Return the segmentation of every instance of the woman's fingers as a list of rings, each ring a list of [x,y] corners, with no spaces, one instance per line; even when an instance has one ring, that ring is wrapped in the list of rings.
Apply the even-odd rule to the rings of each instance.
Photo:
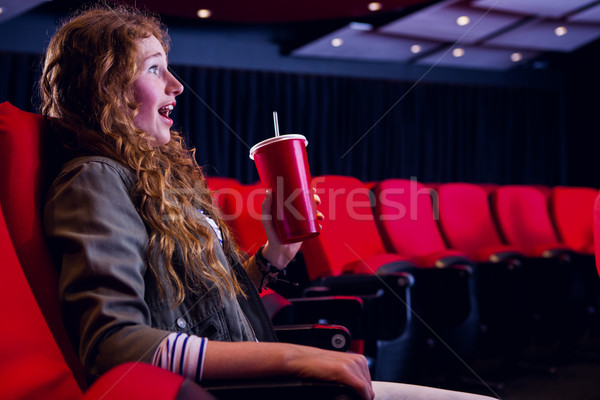
[[[317,206],[321,205],[321,200],[318,194],[316,194],[316,188],[313,188],[313,194],[315,202],[315,203]],[[317,210],[317,220],[319,221],[323,221],[325,220],[325,216],[324,215],[321,211]],[[319,223],[319,227],[322,228],[322,227]]]
[[[366,360],[363,356],[359,356],[360,358],[358,362],[359,375],[363,384],[363,390],[368,399],[372,399],[374,397],[374,393],[372,388],[370,372],[369,373],[368,365]]]
[[[316,205],[320,205],[321,204],[321,200],[318,194],[314,193],[314,198]],[[317,190],[315,189],[314,189],[315,191]]]
[[[325,219],[324,215],[319,211],[317,211],[317,220],[322,221]]]

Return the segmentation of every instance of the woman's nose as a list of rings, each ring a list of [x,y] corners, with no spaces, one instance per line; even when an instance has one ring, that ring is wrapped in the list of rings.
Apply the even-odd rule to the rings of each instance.
[[[174,74],[172,74],[169,70],[168,77],[168,82],[166,90],[168,94],[173,94],[171,95],[177,96],[182,93],[184,88],[180,81],[172,75]]]

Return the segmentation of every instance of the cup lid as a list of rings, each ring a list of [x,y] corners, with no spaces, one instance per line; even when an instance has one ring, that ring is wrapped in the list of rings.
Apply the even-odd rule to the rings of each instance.
[[[276,136],[262,141],[256,144],[250,149],[250,153],[249,155],[250,159],[254,160],[254,155],[257,150],[265,146],[279,141],[286,140],[297,139],[304,140],[306,147],[308,144],[308,140],[303,135],[299,134],[286,134],[284,135]]]

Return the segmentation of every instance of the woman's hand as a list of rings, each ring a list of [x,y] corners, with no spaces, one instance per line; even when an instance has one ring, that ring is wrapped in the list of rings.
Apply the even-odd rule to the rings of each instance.
[[[262,204],[263,224],[267,237],[267,242],[262,252],[263,256],[273,265],[282,270],[294,257],[302,245],[302,242],[287,244],[282,244],[279,239],[273,219],[271,216],[271,210],[273,198],[271,190],[266,190],[265,198]],[[321,221],[325,218],[322,213],[317,210],[317,220]],[[315,202],[317,206],[321,203],[319,196],[314,192]]]
[[[211,341],[207,344],[203,375],[203,379],[237,379],[242,378],[249,379],[279,376],[294,376],[300,378],[305,378],[338,382],[351,386],[360,393],[365,400],[372,400],[374,396],[368,364],[364,356],[358,354],[324,350],[319,348],[285,343],[245,342],[220,342]]]
[[[292,369],[296,371],[295,375],[301,378],[308,378],[340,382],[351,386],[359,392],[364,399],[374,399],[374,393],[372,387],[370,374],[367,362],[364,356],[357,354],[332,351],[327,351],[316,348],[300,346],[295,349],[300,350],[299,353],[290,359]]]

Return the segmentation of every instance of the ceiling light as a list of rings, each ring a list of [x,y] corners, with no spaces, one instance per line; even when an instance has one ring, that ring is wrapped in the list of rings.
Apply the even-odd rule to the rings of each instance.
[[[342,45],[343,44],[343,40],[340,38],[335,38],[331,40],[331,45],[334,47],[338,47]]]
[[[457,57],[462,57],[465,53],[464,49],[460,48],[454,48],[452,52],[453,56],[459,58]]]
[[[210,10],[206,9],[199,9],[197,12],[197,16],[200,18],[204,19],[209,18],[211,17],[212,13]]]
[[[2,14],[4,10],[2,9],[4,8],[0,7],[0,14]]]
[[[510,58],[512,62],[518,62],[522,60],[522,54],[518,52],[516,52],[511,54]]]
[[[559,37],[564,35],[567,34],[567,28],[563,26],[558,26],[560,27],[555,28],[554,32],[556,36],[560,36]]]
[[[414,54],[420,53],[422,49],[420,45],[416,44],[415,44],[410,47],[410,51]]]
[[[373,12],[378,11],[382,9],[382,4],[379,2],[372,2],[368,4],[368,9]]]
[[[373,30],[373,26],[371,24],[358,22],[352,22],[349,24],[349,28],[356,30],[365,31],[369,31]]]
[[[464,26],[470,23],[470,18],[467,16],[461,16],[456,19],[456,21],[457,25],[462,26]]]

